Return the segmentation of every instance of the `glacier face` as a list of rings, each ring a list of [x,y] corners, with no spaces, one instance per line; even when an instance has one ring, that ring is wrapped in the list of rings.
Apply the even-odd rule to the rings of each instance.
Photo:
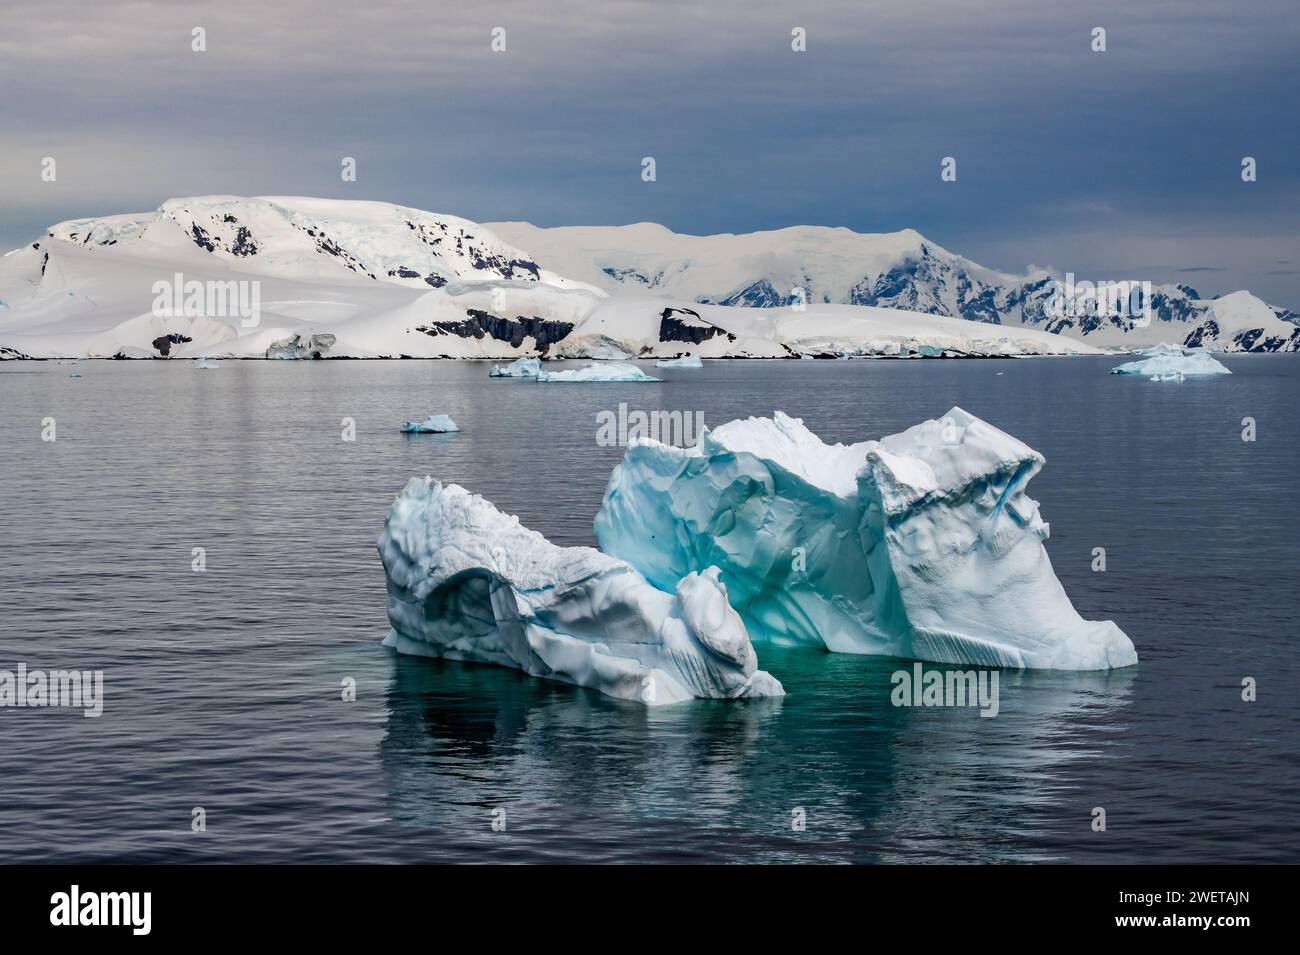
[[[1142,358],[1112,368],[1110,373],[1117,375],[1140,375],[1151,376],[1153,380],[1178,380],[1190,376],[1230,375],[1231,371],[1209,354],[1204,352],[1186,353],[1178,346],[1160,345],[1142,352]]]
[[[778,412],[773,418],[731,422],[703,435],[696,447],[682,449],[639,438],[612,475],[595,525],[602,550],[628,561],[660,588],[690,572],[715,565],[756,640],[824,646],[835,651],[893,655],[944,663],[1071,670],[1107,669],[1137,662],[1132,642],[1113,622],[1086,622],[1077,614],[1052,570],[1043,542],[1049,531],[1024,487],[1045,462],[1041,454],[959,408],[883,440],[828,446],[798,421]]]
[[[688,574],[659,589],[627,563],[587,547],[560,548],[458,485],[444,485],[427,477],[410,481],[391,505],[378,546],[387,577],[387,607],[391,628],[384,644],[404,653],[496,664],[520,669],[531,675],[597,689],[608,696],[654,705],[695,699],[783,696],[781,684],[759,667],[743,622],[731,607],[716,568]]]

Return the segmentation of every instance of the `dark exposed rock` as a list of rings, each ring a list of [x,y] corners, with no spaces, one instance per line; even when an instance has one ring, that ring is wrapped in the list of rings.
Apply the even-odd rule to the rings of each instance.
[[[512,319],[499,316],[477,309],[467,309],[468,318],[462,321],[450,322],[437,322],[417,327],[417,331],[431,335],[450,334],[465,338],[481,339],[485,336],[508,343],[513,347],[520,347],[526,337],[533,337],[537,348],[542,351],[567,337],[574,328],[574,323],[549,320],[538,317],[518,316]]]
[[[718,327],[707,322],[694,309],[669,307],[662,310],[659,334],[659,342],[689,342],[697,345],[716,336],[725,336],[727,341],[732,342],[736,340],[735,336]],[[675,315],[687,317],[685,321]]]
[[[207,232],[195,222],[191,227],[191,233],[195,244],[209,252],[215,251],[216,246]]]
[[[1202,347],[1206,338],[1217,339],[1220,332],[1218,324],[1213,319],[1208,319],[1190,333],[1184,341],[1184,347],[1197,348]]]
[[[171,333],[154,339],[151,344],[159,353],[162,357],[168,357],[172,345],[191,342],[193,338],[176,333]]]

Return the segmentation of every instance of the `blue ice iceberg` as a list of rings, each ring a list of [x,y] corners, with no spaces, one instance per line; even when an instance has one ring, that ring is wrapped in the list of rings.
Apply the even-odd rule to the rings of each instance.
[[[431,415],[422,422],[405,421],[400,430],[404,433],[447,433],[460,431],[459,427],[448,415]]]
[[[540,371],[540,359],[531,357],[521,357],[505,366],[494,365],[489,373],[490,377],[538,378]]]
[[[1188,376],[1230,375],[1231,371],[1206,352],[1186,352],[1178,346],[1163,344],[1141,352],[1143,358],[1114,367],[1109,373],[1119,375],[1144,375],[1159,381],[1179,381]]]
[[[703,368],[702,361],[698,355],[690,354],[672,359],[665,359],[656,361],[656,367],[669,368]]]
[[[378,546],[386,574],[389,631],[384,643],[402,653],[480,662],[518,668],[534,676],[593,688],[610,696],[652,705],[696,699],[783,696],[781,684],[759,667],[742,620],[731,607],[715,567],[684,575],[665,588],[655,588],[629,564],[588,547],[559,547],[458,485],[444,485],[427,477],[410,481],[392,504]]]
[[[828,445],[787,415],[731,422],[703,435],[694,448],[675,448],[643,437],[632,442],[610,480],[594,527],[602,550],[635,566],[651,584],[663,588],[692,572],[714,565],[755,640],[967,665],[1076,670],[1108,669],[1136,663],[1134,645],[1114,623],[1081,620],[1052,570],[1043,542],[1049,530],[1024,488],[1045,462],[1039,453],[958,407],[946,415],[876,441]]]
[[[660,380],[646,374],[633,364],[618,362],[593,362],[581,368],[561,371],[540,373],[537,379],[541,382],[654,382]]]

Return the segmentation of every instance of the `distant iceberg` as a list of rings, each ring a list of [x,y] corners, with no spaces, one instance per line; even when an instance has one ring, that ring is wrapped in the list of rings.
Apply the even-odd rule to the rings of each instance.
[[[665,359],[656,361],[656,367],[669,368],[701,368],[703,367],[701,358],[697,355],[686,355],[681,357],[672,359]]]
[[[211,362],[202,358],[200,358],[195,361],[194,366],[197,369],[216,369],[220,367],[218,363]]]
[[[538,377],[538,382],[653,382],[661,380],[648,375],[631,363],[611,362],[589,363],[582,368],[551,372],[541,372]]]
[[[431,415],[422,422],[405,421],[400,430],[405,433],[447,433],[460,431],[459,427],[448,415]]]
[[[454,484],[444,485],[427,477],[410,481],[392,504],[377,546],[386,572],[389,631],[384,643],[402,653],[481,662],[517,668],[534,676],[593,688],[609,696],[651,705],[675,703],[691,699],[782,696],[780,682],[759,668],[742,620],[731,607],[715,567],[684,575],[665,589],[657,589],[629,564],[588,547],[558,547],[481,498]]]
[[[1168,377],[1172,375],[1191,376],[1230,375],[1231,371],[1209,354],[1204,352],[1186,353],[1180,346],[1163,344],[1140,352],[1143,358],[1114,367],[1109,373],[1119,375],[1142,375],[1163,381],[1183,379]]]
[[[1056,577],[1043,544],[1050,530],[1023,489],[1045,462],[1036,451],[958,407],[946,415],[877,441],[828,446],[797,420],[784,415],[731,422],[703,435],[696,446],[685,450],[642,438],[632,443],[610,480],[594,527],[601,549],[635,566],[653,584],[663,589],[690,572],[716,565],[754,640],[967,665],[1074,670],[1108,669],[1136,663],[1134,645],[1114,623],[1082,620]]]
[[[540,373],[540,359],[532,357],[522,357],[504,366],[494,365],[489,373],[490,377],[529,378],[537,378]]]

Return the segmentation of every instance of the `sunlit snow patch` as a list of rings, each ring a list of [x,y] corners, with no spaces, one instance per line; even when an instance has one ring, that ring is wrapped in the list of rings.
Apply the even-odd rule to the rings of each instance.
[[[632,442],[610,480],[595,526],[601,549],[630,563],[660,588],[692,571],[716,564],[754,639],[959,664],[1085,670],[1125,666],[1137,662],[1132,642],[1114,623],[1081,620],[1055,576],[1043,544],[1049,529],[1023,488],[1045,462],[1035,450],[957,407],[948,414],[878,441],[830,446],[786,414],[731,422],[703,435],[694,449],[675,448],[645,438]]]
[[[648,704],[668,704],[695,698],[734,698],[784,695],[779,681],[760,669],[742,620],[731,607],[715,568],[685,575],[665,589],[657,589],[629,564],[588,547],[561,548],[456,484],[444,485],[427,477],[410,481],[392,504],[378,546],[387,577],[387,608],[391,627],[384,644],[404,653],[481,662],[517,668],[535,676],[593,688],[607,695]]]

